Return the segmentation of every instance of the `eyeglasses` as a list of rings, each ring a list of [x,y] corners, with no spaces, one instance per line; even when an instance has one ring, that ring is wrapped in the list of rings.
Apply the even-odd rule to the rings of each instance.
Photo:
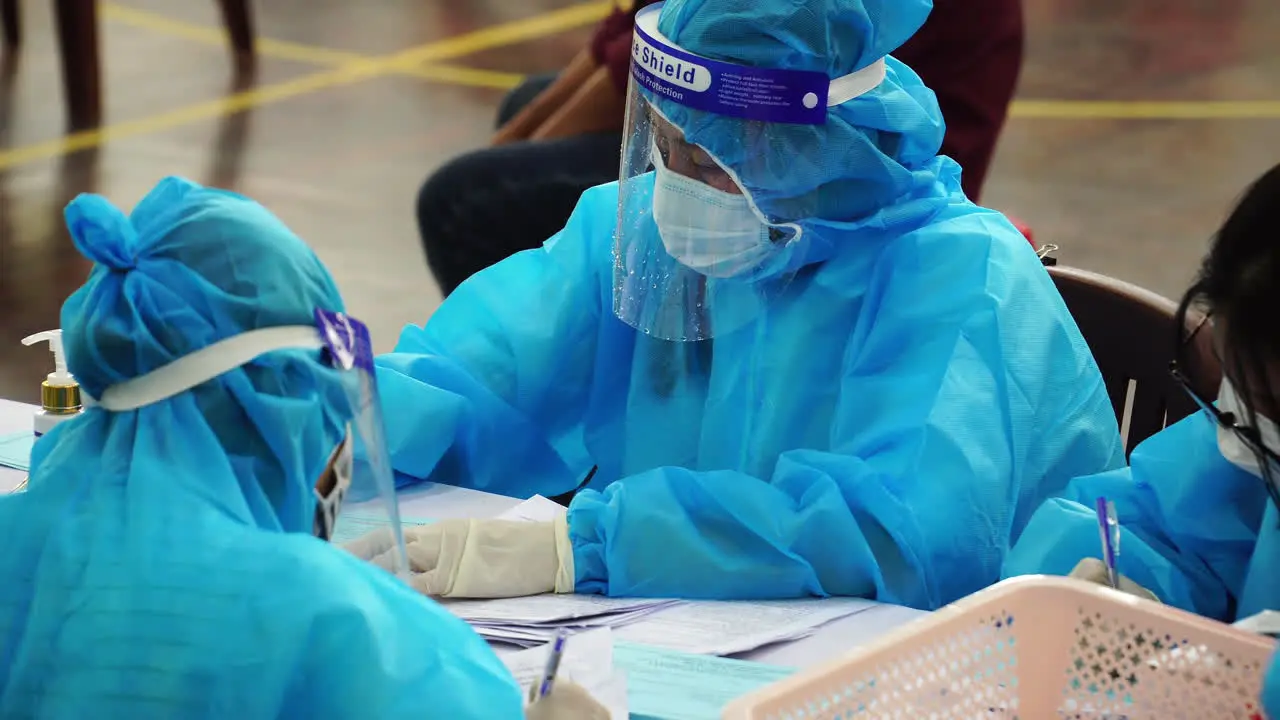
[[[1243,423],[1234,413],[1224,412],[1195,390],[1186,374],[1180,369],[1178,361],[1170,363],[1170,372],[1174,380],[1194,403],[1214,420],[1218,426],[1231,432],[1261,461],[1264,484],[1273,503],[1280,509],[1280,489],[1276,485],[1273,468],[1280,468],[1280,455],[1265,446],[1257,430]]]

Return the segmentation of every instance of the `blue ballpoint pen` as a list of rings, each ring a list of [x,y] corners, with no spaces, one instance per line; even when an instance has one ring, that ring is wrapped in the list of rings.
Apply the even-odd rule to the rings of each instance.
[[[1104,497],[1098,497],[1095,507],[1102,544],[1103,560],[1108,572],[1108,582],[1112,588],[1119,589],[1119,575],[1117,567],[1121,532],[1114,503],[1110,502]]]
[[[551,692],[563,653],[568,634],[565,630],[560,630],[553,641],[541,681],[538,686],[537,698],[545,697]]]

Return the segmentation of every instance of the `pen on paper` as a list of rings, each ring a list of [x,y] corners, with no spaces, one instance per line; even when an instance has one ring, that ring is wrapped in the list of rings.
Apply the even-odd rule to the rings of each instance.
[[[552,644],[547,660],[546,666],[539,684],[538,684],[536,697],[541,698],[547,696],[552,690],[561,660],[568,634],[562,629],[556,636]]]

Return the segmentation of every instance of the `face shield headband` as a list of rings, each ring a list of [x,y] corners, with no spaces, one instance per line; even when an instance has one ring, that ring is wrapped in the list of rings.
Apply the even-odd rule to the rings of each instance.
[[[104,411],[120,413],[138,410],[165,401],[246,364],[267,353],[283,350],[320,350],[321,361],[336,371],[350,412],[350,421],[315,478],[312,490],[317,503],[312,531],[324,539],[330,539],[339,520],[343,500],[348,495],[375,499],[393,532],[399,552],[397,572],[408,572],[393,475],[387,450],[376,384],[371,341],[366,325],[344,314],[316,309],[314,325],[276,327],[253,330],[230,337],[179,358],[144,375],[107,388],[96,403]]]

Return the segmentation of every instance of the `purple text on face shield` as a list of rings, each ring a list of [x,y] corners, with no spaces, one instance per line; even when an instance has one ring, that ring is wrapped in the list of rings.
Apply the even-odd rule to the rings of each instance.
[[[819,125],[826,122],[829,79],[824,73],[755,68],[703,58],[679,49],[662,40],[656,28],[662,4],[648,6],[637,14],[632,53],[632,75],[642,88],[684,106],[716,114],[766,122]]]

